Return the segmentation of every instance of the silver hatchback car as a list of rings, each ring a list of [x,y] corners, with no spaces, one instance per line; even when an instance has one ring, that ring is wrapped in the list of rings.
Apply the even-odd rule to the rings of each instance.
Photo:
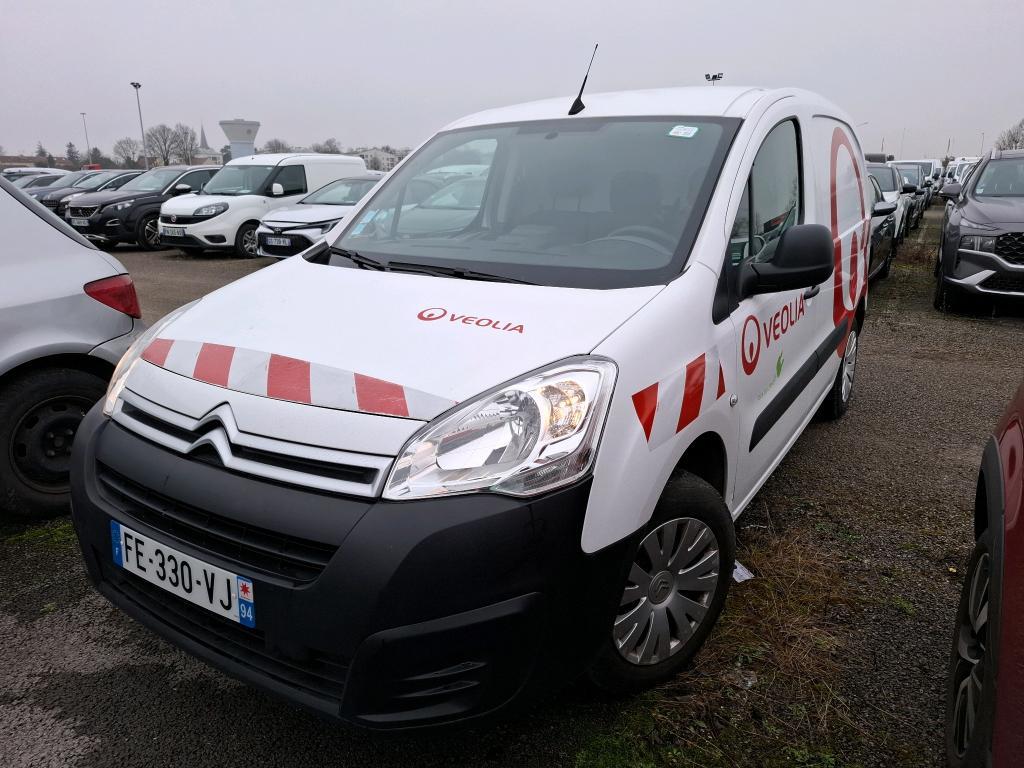
[[[67,511],[69,500],[69,466],[72,441],[83,416],[103,395],[115,365],[142,328],[135,286],[121,263],[100,251],[40,204],[26,196],[5,179],[0,179],[0,316],[0,513],[22,518],[43,517]]]

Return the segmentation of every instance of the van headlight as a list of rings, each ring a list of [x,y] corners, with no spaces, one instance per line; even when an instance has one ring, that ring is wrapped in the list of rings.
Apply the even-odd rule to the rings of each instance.
[[[221,202],[200,207],[193,212],[193,216],[197,218],[211,218],[220,214],[228,210],[228,204]]]
[[[200,300],[196,300],[177,309],[168,314],[149,328],[133,342],[116,366],[110,381],[104,401],[103,410],[104,414],[109,417],[112,413],[122,393],[129,376],[150,343],[158,337],[159,333],[179,316],[196,304]]]
[[[495,388],[463,404],[420,430],[407,444],[390,473],[383,496],[392,501],[484,491],[527,497],[574,482],[589,471],[594,461],[607,414],[617,370],[614,363],[604,358],[581,357],[569,359]]]

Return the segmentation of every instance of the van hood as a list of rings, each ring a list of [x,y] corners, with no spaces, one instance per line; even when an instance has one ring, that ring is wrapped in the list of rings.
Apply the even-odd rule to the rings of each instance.
[[[252,274],[209,295],[165,326],[143,355],[145,360],[182,375],[246,393],[337,409],[429,420],[461,401],[545,365],[574,355],[587,353],[664,288],[656,286],[609,290],[567,289],[373,271],[309,263],[303,259],[290,259]]]
[[[238,205],[247,198],[253,195],[201,195],[185,194],[167,200],[161,207],[161,213],[180,215],[190,215],[199,208],[208,205],[221,202]]]
[[[316,204],[297,204],[276,209],[264,217],[263,223],[268,225],[277,224],[302,224],[319,223],[338,219],[344,217],[355,206]]]

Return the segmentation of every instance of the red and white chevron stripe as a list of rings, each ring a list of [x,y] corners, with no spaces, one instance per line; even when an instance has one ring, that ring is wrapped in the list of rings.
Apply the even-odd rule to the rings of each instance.
[[[662,381],[657,382],[632,395],[633,404],[650,449],[660,446],[694,422],[699,415],[726,392],[724,374],[717,347],[694,359]]]
[[[272,353],[211,343],[157,338],[143,351],[142,358],[148,362],[183,376],[239,392],[335,409],[428,420],[454,405],[454,401],[371,376]]]

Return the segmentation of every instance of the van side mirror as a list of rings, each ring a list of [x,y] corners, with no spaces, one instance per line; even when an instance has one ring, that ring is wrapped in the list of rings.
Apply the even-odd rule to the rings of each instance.
[[[874,204],[872,211],[872,217],[883,216],[888,216],[896,212],[897,208],[897,204],[894,202],[881,201]]]
[[[192,190],[190,185],[186,183],[180,183],[175,185],[172,192],[176,195],[185,194],[191,192]]]
[[[939,193],[941,197],[947,200],[955,200],[959,198],[962,188],[961,184],[954,182],[947,182],[941,189]]]
[[[271,187],[271,195],[276,197],[277,196],[281,196],[284,194],[284,190],[283,186],[279,183],[274,182]]]
[[[917,186],[913,184],[904,184],[902,188],[903,193],[911,194],[915,194],[917,191]]]
[[[784,232],[777,245],[772,260],[764,262],[748,262],[743,265],[739,285],[741,298],[758,294],[771,293],[812,287],[826,281],[834,272],[833,238],[829,228],[819,224],[794,225]]]

